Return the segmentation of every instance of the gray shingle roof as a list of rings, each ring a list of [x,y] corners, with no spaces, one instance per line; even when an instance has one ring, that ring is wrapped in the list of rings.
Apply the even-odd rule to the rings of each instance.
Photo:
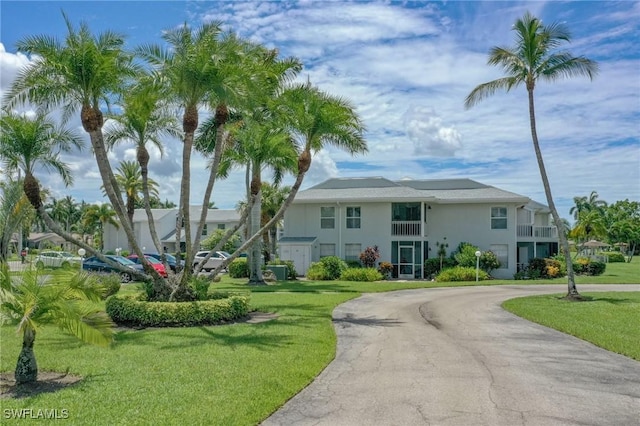
[[[454,203],[512,202],[523,203],[530,201],[527,197],[468,179],[430,180],[403,180],[395,182],[379,177],[371,178],[343,178],[331,179],[305,190],[299,192],[293,203],[346,202],[373,202],[426,201],[445,204]]]

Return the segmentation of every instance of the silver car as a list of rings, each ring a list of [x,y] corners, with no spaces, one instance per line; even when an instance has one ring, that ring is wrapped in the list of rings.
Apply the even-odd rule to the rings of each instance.
[[[34,261],[37,269],[50,268],[58,268],[69,269],[75,265],[80,265],[82,259],[67,252],[53,251],[43,251],[38,254]]]
[[[223,261],[232,256],[228,252],[222,251],[215,251],[203,266],[202,270],[208,272],[218,267]],[[193,264],[194,270],[198,264],[209,254],[209,251],[200,251],[196,253]]]

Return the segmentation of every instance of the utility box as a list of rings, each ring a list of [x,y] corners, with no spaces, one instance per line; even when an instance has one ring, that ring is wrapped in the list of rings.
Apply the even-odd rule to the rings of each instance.
[[[286,281],[288,276],[288,267],[285,265],[268,265],[265,269],[271,270],[274,274],[276,278],[277,281]]]

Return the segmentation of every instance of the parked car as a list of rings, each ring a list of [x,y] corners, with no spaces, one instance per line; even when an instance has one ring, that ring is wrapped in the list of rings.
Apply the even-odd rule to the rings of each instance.
[[[82,264],[83,270],[98,272],[109,273],[113,272],[120,274],[122,284],[123,283],[127,283],[132,281],[133,275],[127,272],[121,271],[94,256],[95,257],[90,257],[84,260]],[[137,264],[123,256],[111,255],[106,255],[105,257],[127,268],[144,273],[142,265]]]
[[[53,251],[43,251],[38,254],[34,260],[35,262],[36,268],[40,269],[47,268],[60,268],[69,269],[73,265],[79,265],[81,262],[81,258],[67,252]]]
[[[181,258],[180,263],[180,268],[177,267],[178,263],[176,257],[170,254],[166,253],[165,254],[168,266],[170,267],[172,271],[177,272],[178,272],[183,269],[185,262]],[[145,256],[148,256],[156,259],[161,261],[161,254],[157,253],[144,253]]]
[[[210,271],[218,267],[223,261],[232,256],[228,252],[222,251],[215,251],[212,255],[203,266],[202,270],[209,272]],[[194,269],[209,253],[209,251],[200,251],[196,253],[193,264]]]
[[[165,267],[162,262],[150,256],[145,255],[145,257],[156,271],[163,277],[166,278],[167,274]],[[127,257],[130,260],[137,264],[141,264],[139,257],[134,254]]]

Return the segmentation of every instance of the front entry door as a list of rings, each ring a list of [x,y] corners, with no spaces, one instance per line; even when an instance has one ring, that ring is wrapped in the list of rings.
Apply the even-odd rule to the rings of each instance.
[[[398,255],[399,262],[398,277],[401,279],[414,279],[414,246],[399,246],[399,257]]]

